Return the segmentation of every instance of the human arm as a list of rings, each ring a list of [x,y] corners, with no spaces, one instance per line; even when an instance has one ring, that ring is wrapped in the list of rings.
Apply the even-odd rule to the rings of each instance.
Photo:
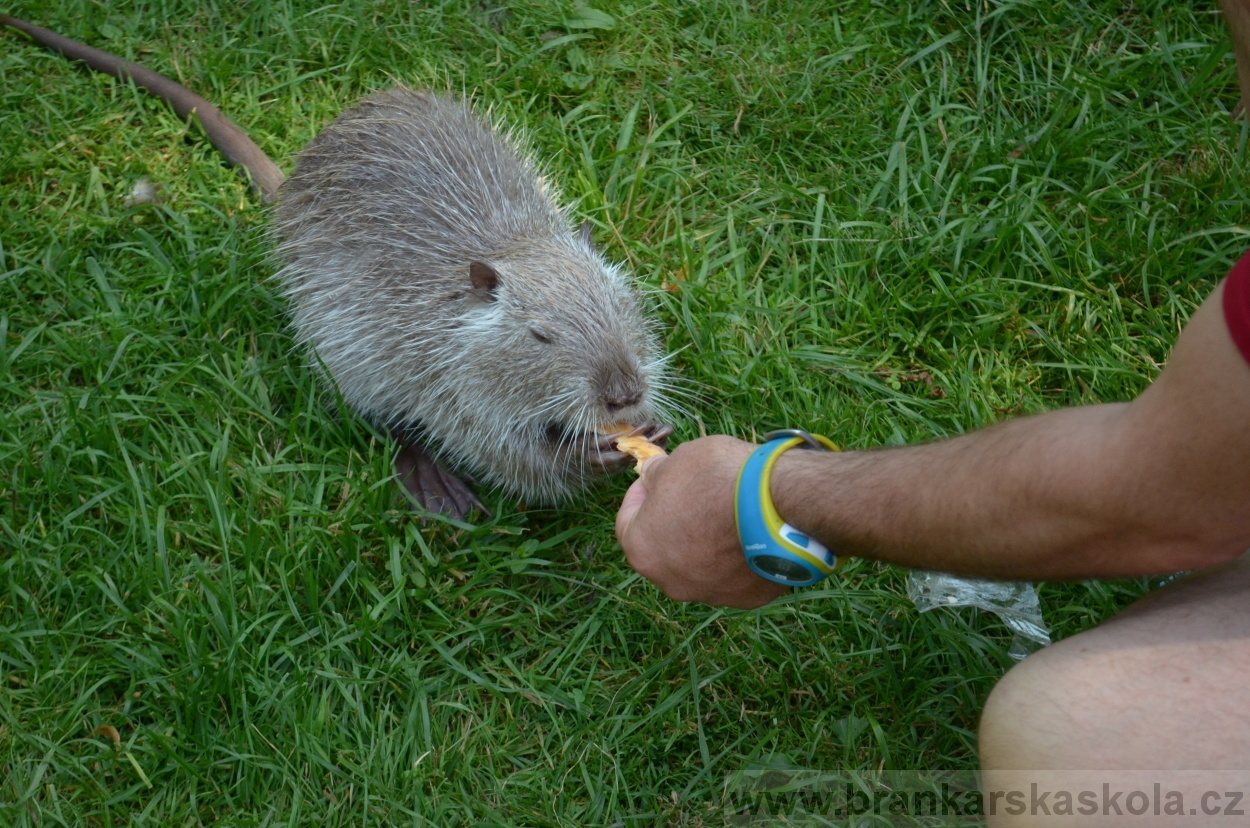
[[[779,515],[842,554],[872,558],[913,568],[941,570],[988,577],[1055,580],[1139,575],[1202,567],[1232,559],[1250,546],[1250,366],[1237,350],[1221,315],[1219,288],[1192,317],[1161,376],[1134,402],[1070,408],[1015,420],[957,438],[925,445],[838,454],[793,450],[783,455],[773,471],[771,490]],[[733,525],[733,482],[752,445],[720,436],[683,444],[670,457],[654,460],[628,494],[617,519],[617,532],[630,563],[674,598],[745,607],[761,605],[785,591],[751,575],[742,558]]]
[[[1219,5],[1229,29],[1232,41],[1241,97],[1238,105],[1233,112],[1234,116],[1245,112],[1250,92],[1250,0],[1219,0]]]

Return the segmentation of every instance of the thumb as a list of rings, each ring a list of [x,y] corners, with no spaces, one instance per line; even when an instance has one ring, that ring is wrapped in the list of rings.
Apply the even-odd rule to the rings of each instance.
[[[649,490],[655,479],[647,477],[656,470],[656,464],[664,462],[667,456],[656,456],[644,462],[642,471],[638,479],[633,482],[625,494],[617,514],[615,525],[615,529],[618,540],[622,540],[627,532],[635,517],[649,496]]]
[[[647,459],[643,463],[639,473],[639,479],[635,482],[643,483],[644,488],[650,489],[654,485],[655,477],[648,477],[649,473],[653,474],[658,470],[659,466],[669,459],[669,455],[661,453]]]

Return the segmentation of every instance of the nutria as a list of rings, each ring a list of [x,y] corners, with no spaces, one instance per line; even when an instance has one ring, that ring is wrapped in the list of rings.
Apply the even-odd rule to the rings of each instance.
[[[653,332],[626,277],[592,246],[588,225],[575,233],[551,188],[513,138],[486,125],[463,101],[429,92],[395,89],[370,96],[337,117],[299,153],[290,179],[239,129],[204,99],[157,73],[2,14],[0,24],[18,28],[41,44],[108,74],[128,78],[170,104],[181,117],[195,115],[226,160],[245,167],[260,194],[277,202],[271,230],[281,266],[277,277],[290,305],[294,334],[350,407],[400,441],[395,467],[401,481],[420,506],[461,516],[482,505],[462,481],[441,467],[437,459],[530,501],[561,501],[599,475],[623,470],[630,462],[610,441],[618,423],[641,424],[632,430],[663,444],[672,428],[656,423],[661,404],[656,386],[663,361]]]

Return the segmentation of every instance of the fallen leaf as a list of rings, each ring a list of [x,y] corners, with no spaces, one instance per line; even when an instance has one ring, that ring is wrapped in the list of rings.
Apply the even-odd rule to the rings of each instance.
[[[573,10],[572,16],[565,20],[565,27],[571,29],[591,29],[610,30],[615,28],[616,24],[615,18],[600,10],[590,7],[583,6]]]
[[[92,736],[99,735],[103,735],[109,737],[113,744],[115,749],[120,750],[121,746],[121,739],[119,731],[113,725],[101,725],[92,732]]]

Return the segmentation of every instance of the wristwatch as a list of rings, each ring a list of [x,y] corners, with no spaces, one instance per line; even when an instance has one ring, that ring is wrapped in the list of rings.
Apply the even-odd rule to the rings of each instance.
[[[792,448],[838,452],[838,447],[826,437],[795,429],[772,431],[764,437],[765,442],[751,454],[739,473],[735,493],[735,517],[741,544],[749,567],[757,574],[773,582],[794,587],[810,586],[831,575],[839,563],[838,557],[820,542],[786,523],[777,513],[770,494],[769,480],[774,465],[781,454]]]

